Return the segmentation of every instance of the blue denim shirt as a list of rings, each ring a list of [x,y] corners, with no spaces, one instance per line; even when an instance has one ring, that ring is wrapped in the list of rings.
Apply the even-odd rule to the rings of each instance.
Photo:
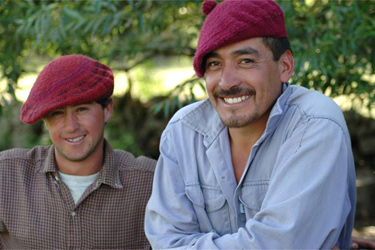
[[[331,99],[315,91],[308,90],[302,87],[284,84],[284,90],[273,107],[264,133],[252,148],[245,170],[238,185],[233,172],[227,127],[222,124],[218,115],[208,100],[195,103],[182,109],[173,117],[163,133],[160,148],[161,154],[157,164],[152,195],[146,208],[145,225],[145,233],[153,248],[158,249],[178,248],[185,249],[330,249],[335,245],[342,249],[348,249],[353,226],[355,205],[355,173],[350,138],[342,112]]]

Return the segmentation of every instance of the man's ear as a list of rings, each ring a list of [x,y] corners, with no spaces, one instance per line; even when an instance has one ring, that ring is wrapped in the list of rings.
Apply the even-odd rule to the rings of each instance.
[[[292,54],[290,50],[286,50],[281,56],[278,62],[279,63],[280,77],[281,82],[288,82],[292,75],[294,71],[294,59]]]
[[[107,106],[104,107],[104,116],[105,122],[106,124],[109,120],[113,112],[113,100],[111,97],[110,102]]]

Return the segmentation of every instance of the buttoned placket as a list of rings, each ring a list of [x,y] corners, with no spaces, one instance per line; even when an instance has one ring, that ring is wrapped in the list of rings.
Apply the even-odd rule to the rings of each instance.
[[[79,207],[79,204],[91,193],[99,188],[102,183],[100,174],[97,179],[94,182],[94,183],[89,186],[84,192],[78,201],[76,207]]]
[[[237,231],[237,217],[236,209],[236,205],[233,201],[233,195],[236,187],[236,183],[231,166],[230,154],[228,132],[226,128],[220,132],[220,134],[212,143],[206,152],[209,160],[211,164],[213,170],[218,181],[218,184],[224,195],[229,205],[229,209],[234,212],[229,212],[229,218],[222,218],[224,219],[228,219],[230,224],[230,230],[233,232]],[[233,175],[233,179],[229,177]]]
[[[276,127],[276,125],[270,125],[272,124],[276,124],[278,121],[282,112],[277,103],[275,109],[271,110],[276,114],[271,114],[264,132],[258,140],[253,146],[250,152],[250,155],[243,174],[237,186],[235,191],[234,202],[236,206],[237,210],[237,228],[244,227],[247,221],[246,219],[245,208],[244,204],[240,201],[239,197],[241,196],[241,191],[243,183],[245,180],[250,168],[259,149],[262,144]],[[284,90],[288,86],[284,85]]]
[[[67,248],[81,248],[82,236],[82,226],[78,210],[73,201],[73,199],[68,188],[61,180],[57,173],[53,172],[53,180],[61,199],[62,199],[65,206],[68,211],[69,217],[70,215],[67,231]]]
[[[259,139],[256,143],[251,150],[251,151],[246,167],[242,176],[236,188],[235,192],[234,201],[236,205],[237,211],[237,228],[244,227],[246,223],[246,219],[245,208],[244,204],[240,201],[239,197],[241,196],[241,189],[244,181],[254,159],[257,152],[258,152],[259,146],[261,139]]]

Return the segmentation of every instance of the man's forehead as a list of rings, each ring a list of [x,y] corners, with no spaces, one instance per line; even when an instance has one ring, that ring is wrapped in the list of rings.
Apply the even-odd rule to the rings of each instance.
[[[206,58],[214,57],[218,57],[222,54],[224,53],[228,53],[232,56],[247,55],[259,56],[267,47],[262,41],[262,38],[253,38],[245,40],[239,42],[220,47],[212,51],[206,55]]]
[[[88,102],[86,103],[82,103],[73,105],[69,105],[61,107],[59,107],[50,111],[50,113],[55,111],[58,110],[69,109],[85,105],[91,105],[96,103],[94,102]]]

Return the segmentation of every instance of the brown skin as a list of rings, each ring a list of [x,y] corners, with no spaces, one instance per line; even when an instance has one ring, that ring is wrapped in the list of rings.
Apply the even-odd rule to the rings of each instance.
[[[73,175],[90,175],[98,172],[102,169],[104,154],[103,150],[104,144],[104,130],[105,124],[111,117],[113,110],[113,101],[111,100],[110,104],[103,108],[100,104],[93,102],[81,105],[69,106],[51,111],[45,118],[45,124],[49,132],[52,142],[55,147],[55,156],[58,169],[63,173]]]
[[[214,51],[207,56],[206,65],[206,86],[209,97],[212,104],[215,108],[224,124],[228,126],[231,145],[232,161],[236,178],[239,181],[244,170],[251,148],[264,132],[271,109],[277,99],[281,95],[282,89],[282,83],[288,81],[293,73],[294,65],[294,60],[290,51],[285,52],[278,61],[273,60],[273,55],[271,50],[263,43],[262,38],[253,38],[228,45],[220,48]]]

